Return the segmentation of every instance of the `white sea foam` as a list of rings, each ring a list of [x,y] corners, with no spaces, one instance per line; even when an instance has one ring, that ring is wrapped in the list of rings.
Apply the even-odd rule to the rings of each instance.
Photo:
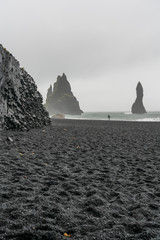
[[[160,118],[159,117],[157,118],[146,118],[138,119],[135,121],[146,122],[160,122]]]
[[[124,114],[129,115],[133,114],[131,113],[133,112],[124,112]]]

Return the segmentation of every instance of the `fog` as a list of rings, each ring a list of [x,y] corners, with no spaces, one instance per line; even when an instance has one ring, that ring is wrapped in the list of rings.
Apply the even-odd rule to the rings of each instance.
[[[45,101],[48,87],[55,82],[58,75],[65,73],[71,85],[72,91],[78,100],[83,111],[130,111],[132,105],[136,96],[136,86],[139,81],[141,82],[144,90],[144,105],[147,111],[153,111],[160,110],[160,13],[160,0],[0,0],[1,11],[0,18],[0,43],[16,57],[20,63],[34,79]]]

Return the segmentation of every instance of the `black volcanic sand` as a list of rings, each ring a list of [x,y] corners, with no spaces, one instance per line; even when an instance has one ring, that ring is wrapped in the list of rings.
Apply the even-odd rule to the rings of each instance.
[[[137,239],[139,240],[160,239],[160,123],[125,122],[69,120],[53,120],[52,126],[39,130],[36,129],[26,132],[1,131],[0,136],[0,177],[1,181],[0,192],[0,239],[44,240],[49,239],[55,240],[72,239],[76,240],[81,239],[85,240],[90,239],[105,240],[124,239],[131,240]],[[65,232],[69,236],[64,236]],[[6,139],[10,137],[13,139]]]

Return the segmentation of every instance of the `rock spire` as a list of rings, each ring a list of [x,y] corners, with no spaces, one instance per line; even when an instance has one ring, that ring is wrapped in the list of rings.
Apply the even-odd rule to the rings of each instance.
[[[51,84],[49,90],[48,88],[46,103],[46,108],[50,115],[61,113],[62,114],[79,115],[83,112],[82,111],[79,106],[79,103],[73,94],[71,90],[71,88],[70,84],[67,79],[66,75],[63,72],[63,75],[57,77],[57,81],[55,82],[53,88],[53,92]]]
[[[142,114],[147,113],[145,108],[143,104],[143,88],[140,82],[138,82],[136,89],[137,96],[135,101],[133,105],[132,106],[132,113],[138,114]]]
[[[42,98],[41,94],[37,91],[37,87],[32,77],[22,68],[20,68],[19,62],[0,44],[0,129],[27,130],[33,128],[38,128],[50,124],[49,116],[42,103]]]

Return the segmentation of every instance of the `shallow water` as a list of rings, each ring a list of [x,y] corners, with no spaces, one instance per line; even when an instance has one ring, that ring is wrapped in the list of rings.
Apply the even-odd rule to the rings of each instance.
[[[66,115],[65,117],[69,119],[73,119],[96,120],[108,120],[108,115],[110,115],[111,120],[126,121],[132,121],[155,122],[160,122],[160,112],[156,111],[158,112],[149,112],[146,114],[133,114],[130,112],[86,112],[81,115]]]

